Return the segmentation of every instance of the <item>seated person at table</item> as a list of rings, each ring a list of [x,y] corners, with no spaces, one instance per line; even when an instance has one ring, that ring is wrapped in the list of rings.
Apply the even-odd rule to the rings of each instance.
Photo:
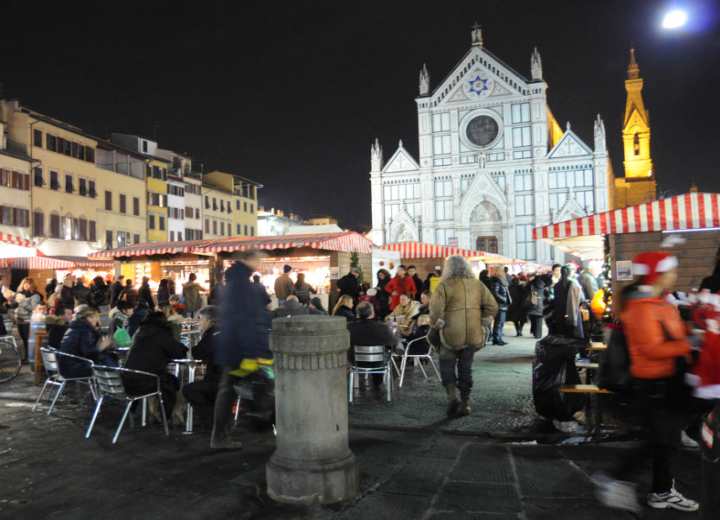
[[[327,312],[324,307],[320,298],[318,297],[313,297],[310,301],[308,308],[310,314],[315,315],[327,315]]]
[[[220,376],[222,371],[214,362],[215,338],[220,333],[217,327],[219,316],[219,309],[215,306],[205,306],[198,311],[199,329],[202,335],[200,340],[192,349],[192,355],[195,360],[200,360],[206,362],[206,369],[204,379],[184,385],[182,390],[185,398],[196,409],[201,424],[208,427],[212,427],[212,414]]]
[[[111,309],[108,315],[110,320],[109,333],[111,337],[119,327],[127,330],[130,317],[133,315],[134,310],[131,304],[124,301],[118,301],[115,307]]]
[[[160,309],[164,314],[168,322],[172,328],[174,337],[177,341],[181,341],[182,325],[184,318],[176,313],[174,309],[170,304],[160,306]]]
[[[60,306],[55,309],[56,314],[48,314],[46,317],[46,325],[48,336],[48,346],[52,348],[58,349],[73,317],[72,309]]]
[[[300,303],[298,297],[295,295],[288,295],[281,306],[274,310],[272,314],[272,318],[289,317],[299,315],[305,315],[309,314],[308,308]]]
[[[101,335],[99,331],[99,312],[87,305],[80,305],[75,310],[75,316],[64,335],[60,344],[59,351],[88,359],[96,364],[111,366],[117,366],[117,360],[113,355],[105,351],[112,345],[109,337]],[[64,378],[72,378],[90,377],[92,372],[89,364],[76,359],[58,356],[58,364]]]
[[[410,299],[410,297],[405,294],[401,294],[399,303],[386,318],[386,321],[394,320],[398,326],[398,330],[403,337],[409,336],[412,332],[414,318],[418,315],[419,307],[419,303]]]
[[[389,349],[393,349],[398,344],[399,340],[392,332],[389,326],[384,322],[375,320],[374,307],[368,302],[360,302],[357,307],[357,320],[348,324],[348,329],[350,333],[350,342],[351,346],[372,346],[384,345]],[[382,382],[382,374],[373,374],[373,385],[378,388]],[[353,351],[351,347],[349,354],[350,358],[353,359]]]
[[[181,301],[180,296],[176,295],[177,294],[172,294],[169,298],[169,303],[173,308],[177,314],[181,316],[185,316],[186,307]]]
[[[348,295],[341,295],[332,311],[332,316],[340,316],[345,317],[348,323],[352,323],[355,319],[355,315],[353,311],[354,302],[352,297]]]
[[[407,344],[413,341],[415,342],[410,345],[410,350],[409,354],[416,355],[426,354],[428,350],[429,346],[427,339],[427,336],[430,330],[430,318],[429,314],[422,314],[417,317],[416,323],[411,334],[407,338]]]
[[[124,368],[152,373],[159,376],[166,415],[169,417],[174,407],[179,384],[175,376],[168,372],[168,365],[172,360],[186,358],[187,348],[174,337],[172,328],[162,311],[153,311],[148,313],[137,332],[133,338],[133,343]],[[157,385],[155,380],[146,376],[123,373],[123,379],[128,395],[142,395],[156,391]]]
[[[429,291],[422,291],[420,298],[420,305],[418,310],[418,314],[421,315],[425,314],[429,315],[430,311],[429,312],[430,295]]]

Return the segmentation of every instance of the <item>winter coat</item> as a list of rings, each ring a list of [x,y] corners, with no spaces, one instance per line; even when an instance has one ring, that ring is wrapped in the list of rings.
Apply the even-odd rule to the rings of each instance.
[[[527,302],[527,294],[529,293],[529,289],[526,283],[515,280],[510,284],[509,291],[511,302],[508,309],[507,320],[513,322],[523,322],[527,320],[527,310],[526,306]]]
[[[399,332],[404,336],[408,336],[412,332],[413,326],[413,321],[419,313],[419,303],[415,301],[411,301],[406,305],[398,304],[395,308],[386,318],[386,320],[394,319],[397,323]]]
[[[280,307],[274,310],[272,314],[273,318],[287,317],[299,315],[308,315],[309,313],[308,308],[297,301],[292,300],[288,300]]]
[[[456,350],[460,350],[468,346],[480,348],[485,344],[485,325],[494,318],[498,310],[498,305],[490,291],[479,279],[471,278],[452,278],[441,281],[432,295],[430,305],[430,319],[434,326],[440,318],[444,321],[446,326],[441,330],[444,346]]]
[[[123,290],[123,286],[118,280],[111,285],[110,290],[110,306],[114,308]]]
[[[275,295],[278,300],[285,300],[289,295],[294,294],[295,287],[290,276],[286,273],[284,273],[275,279],[274,285],[274,289]]]
[[[537,277],[528,285],[528,292],[526,296],[527,310],[528,315],[537,317],[543,315],[543,313],[545,302],[545,285],[541,277]]]
[[[48,346],[55,349],[59,348],[61,344],[66,331],[68,330],[69,324],[61,317],[53,315],[47,315],[45,321],[46,325]]]
[[[15,310],[15,317],[18,323],[29,323],[31,320],[32,314],[36,306],[42,303],[42,298],[39,293],[35,292],[24,291],[17,293],[16,298],[17,306]],[[22,298],[18,297],[22,294]]]
[[[385,290],[385,288],[390,281],[389,276],[381,280],[378,278],[376,301],[377,299],[377,314],[378,318],[383,319],[390,311],[389,307],[390,305],[390,296]]]
[[[420,301],[421,295],[423,291],[423,284],[424,286],[422,279],[416,274],[412,276],[412,279],[416,289],[415,294],[412,298],[413,300]]]
[[[202,334],[201,340],[192,348],[192,355],[193,359],[204,361],[206,365],[205,375],[203,380],[216,385],[219,381],[222,370],[215,362],[216,343],[221,332],[216,327],[211,327]]]
[[[170,294],[168,288],[161,285],[158,289],[157,294],[157,300],[158,306],[166,305],[169,304],[169,300]]]
[[[61,289],[60,296],[60,304],[65,308],[74,309],[75,305],[75,298],[73,288],[63,285]]]
[[[93,283],[90,288],[90,298],[89,296],[90,305],[98,309],[102,306],[109,305],[109,293],[108,286],[103,282],[101,283]]]
[[[222,331],[217,346],[216,362],[221,366],[234,368],[238,367],[243,359],[272,358],[272,354],[269,349],[269,333],[272,326],[270,313],[266,307],[266,301],[267,295],[264,288],[261,284],[251,283],[250,278],[252,271],[248,266],[241,262],[237,262],[226,271],[225,277],[226,283],[220,307],[220,327]]]
[[[139,299],[138,291],[131,287],[126,286],[120,294],[118,299],[121,301],[125,301],[134,307],[138,305]]]
[[[554,297],[550,304],[552,311],[548,323],[550,333],[567,337],[584,338],[584,333],[580,308],[581,303],[584,302],[583,292],[579,284],[575,280],[569,279],[565,282],[561,281],[556,284],[553,289]]]
[[[591,273],[587,271],[583,271],[579,278],[579,283],[583,291],[584,298],[588,301],[591,301],[598,290],[598,285],[597,280],[593,277]]]
[[[77,302],[77,305],[88,305],[92,302],[89,301],[90,289],[81,283],[79,282],[73,287],[72,292],[74,297]]]
[[[59,351],[85,358],[96,363],[101,363],[101,351],[96,347],[101,334],[85,319],[75,319],[70,322],[68,329],[65,333],[60,344]],[[70,358],[58,356],[58,362],[61,373],[65,377],[88,377],[92,374],[89,364]]]
[[[299,300],[301,304],[307,305],[310,302],[311,294],[317,294],[317,291],[309,284],[305,282],[301,284],[296,282],[294,291]]]
[[[126,369],[138,370],[155,374],[159,377],[163,386],[168,386],[163,381],[172,379],[173,385],[178,385],[174,378],[169,374],[167,368],[169,363],[174,359],[184,359],[187,354],[187,348],[174,338],[170,325],[162,314],[154,314],[146,318],[135,336],[125,365]],[[138,395],[157,390],[157,383],[146,376],[126,373],[122,377],[127,392],[131,395]]]
[[[676,307],[659,298],[652,297],[646,293],[638,292],[623,302],[623,310],[620,316],[630,355],[630,367],[632,376],[639,379],[662,379],[672,377],[675,372],[675,358],[689,355],[691,348],[686,336],[685,326]]]
[[[184,303],[186,307],[186,312],[193,313],[201,308],[202,302],[200,294],[201,286],[195,282],[188,282],[183,285],[183,293]]]
[[[405,294],[409,297],[414,300],[415,298],[416,289],[415,284],[412,278],[408,276],[401,277],[396,274],[385,286],[385,291],[391,296],[389,309],[392,311],[399,303],[401,294]]]
[[[495,276],[490,279],[490,288],[495,299],[498,304],[499,310],[507,310],[512,301],[512,299],[509,290],[507,279],[503,276]]]
[[[394,347],[400,340],[392,332],[390,328],[386,323],[374,320],[361,319],[348,324],[348,328],[350,335],[350,342],[352,346],[376,346],[383,345],[387,347]]]
[[[345,317],[348,323],[355,321],[356,317],[352,310],[345,306],[340,306],[334,315],[335,316]]]
[[[155,304],[152,295],[151,290],[148,284],[143,284],[140,288],[138,294],[139,301],[145,303],[149,309],[155,309]]]
[[[360,289],[360,284],[357,277],[352,274],[353,273],[349,273],[344,276],[338,280],[337,285],[341,295],[347,295],[351,296],[355,301],[359,295]]]

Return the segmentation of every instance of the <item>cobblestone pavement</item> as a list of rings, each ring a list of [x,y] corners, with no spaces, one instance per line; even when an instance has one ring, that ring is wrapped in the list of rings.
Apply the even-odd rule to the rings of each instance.
[[[581,446],[533,445],[499,441],[489,436],[515,430],[528,432],[535,420],[530,397],[530,355],[534,341],[513,338],[511,347],[490,347],[477,355],[476,368],[475,413],[469,418],[443,422],[444,398],[437,382],[425,383],[421,377],[413,377],[389,406],[368,396],[360,396],[351,413],[351,447],[357,458],[361,479],[361,495],[351,503],[328,507],[298,508],[275,504],[265,496],[263,467],[275,448],[272,433],[243,427],[234,433],[246,446],[239,452],[211,452],[207,432],[184,436],[176,428],[167,439],[158,425],[124,430],[117,445],[111,445],[111,431],[119,419],[119,411],[110,407],[101,415],[91,440],[82,437],[89,413],[87,406],[64,400],[52,416],[30,411],[37,390],[27,373],[10,384],[0,386],[0,519],[211,519],[443,519],[619,519],[632,517],[601,508],[594,500],[588,474],[608,466],[627,449],[627,444],[586,444]],[[699,495],[699,459],[696,453],[684,452],[678,457],[677,487],[695,498]],[[648,511],[647,519],[699,518],[694,514]],[[647,490],[649,467],[640,489]]]

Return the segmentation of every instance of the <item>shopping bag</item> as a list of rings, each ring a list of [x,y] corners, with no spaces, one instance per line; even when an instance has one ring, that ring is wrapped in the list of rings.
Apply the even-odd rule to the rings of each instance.
[[[126,348],[130,347],[132,343],[132,339],[126,329],[119,326],[115,331],[113,335],[113,342],[117,348]]]

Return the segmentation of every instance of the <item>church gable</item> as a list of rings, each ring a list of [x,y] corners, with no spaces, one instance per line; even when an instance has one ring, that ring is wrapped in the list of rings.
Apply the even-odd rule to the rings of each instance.
[[[576,157],[592,155],[592,151],[572,130],[571,131],[568,124],[568,128],[562,138],[548,154],[549,159]]]
[[[432,95],[432,102],[434,106],[446,103],[454,103],[480,100],[487,97],[515,94],[528,95],[527,80],[482,47],[473,47],[450,74],[446,77],[434,91]]]
[[[401,141],[399,147],[383,169],[383,173],[391,173],[413,171],[419,170],[419,166],[409,153],[405,151]]]

